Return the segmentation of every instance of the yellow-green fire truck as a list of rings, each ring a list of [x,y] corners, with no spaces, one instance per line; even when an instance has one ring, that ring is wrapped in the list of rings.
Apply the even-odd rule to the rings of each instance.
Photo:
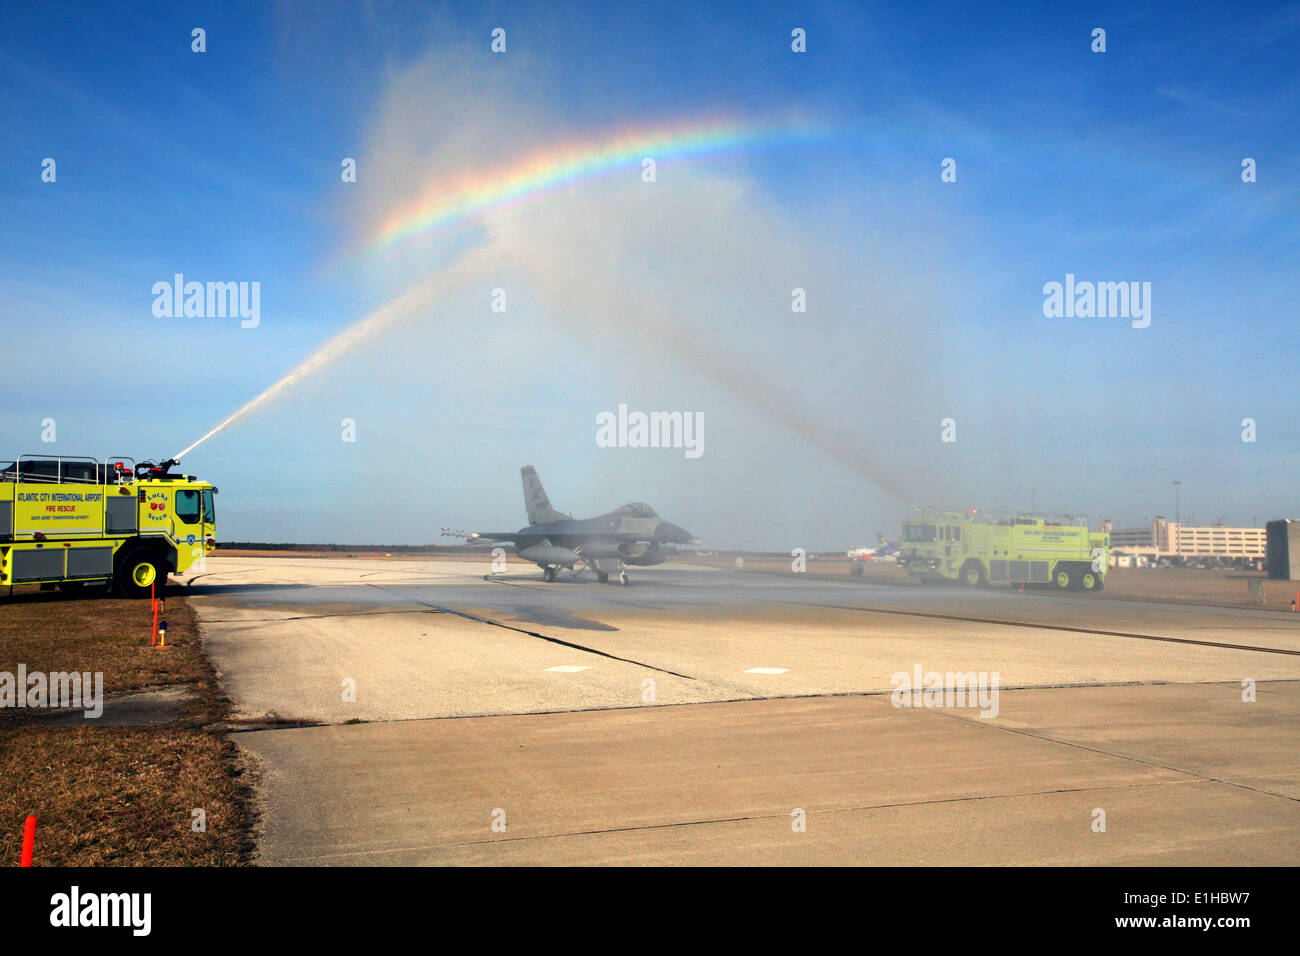
[[[1090,532],[1086,519],[1072,516],[994,516],[976,512],[951,513],[926,510],[917,518],[903,522],[899,565],[909,574],[927,583],[956,580],[970,587],[1020,583],[1050,585],[1062,590],[1096,591],[1103,587],[1107,569],[1109,534]]]
[[[31,583],[73,590],[91,582],[104,583],[126,597],[148,597],[155,588],[160,594],[169,573],[186,572],[215,548],[214,486],[187,475],[171,474],[175,461],[137,463],[129,458],[110,458],[101,462],[93,458],[26,456],[0,466],[0,587]]]

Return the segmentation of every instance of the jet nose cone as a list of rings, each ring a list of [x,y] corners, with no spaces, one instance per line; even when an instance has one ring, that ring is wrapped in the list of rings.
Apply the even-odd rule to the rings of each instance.
[[[656,537],[661,543],[682,544],[690,543],[695,540],[691,534],[681,527],[666,521],[661,521],[657,528]]]

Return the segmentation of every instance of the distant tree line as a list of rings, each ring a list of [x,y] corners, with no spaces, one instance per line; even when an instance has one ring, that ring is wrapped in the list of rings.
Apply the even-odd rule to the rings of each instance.
[[[233,550],[285,551],[372,553],[378,552],[411,554],[416,553],[478,553],[484,550],[484,545],[381,545],[323,544],[270,542],[253,542],[221,541],[218,549]],[[513,551],[513,545],[500,545],[508,551]]]

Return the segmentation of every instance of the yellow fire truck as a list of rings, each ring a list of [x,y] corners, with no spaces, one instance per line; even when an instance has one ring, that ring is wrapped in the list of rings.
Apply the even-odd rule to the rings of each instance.
[[[1016,516],[996,517],[977,512],[953,513],[923,510],[919,518],[903,522],[900,565],[909,575],[921,578],[922,582],[959,581],[972,588],[994,583],[1019,583],[1053,585],[1057,588],[1096,591],[1103,587],[1107,569],[1109,534],[1090,532],[1086,519],[1073,516]]]
[[[93,458],[26,456],[0,466],[0,587],[26,583],[74,590],[89,582],[102,582],[126,597],[148,597],[155,586],[160,593],[168,574],[188,571],[216,547],[214,497],[218,489],[189,475],[171,474],[175,461],[137,463],[129,458],[110,458],[101,462]]]

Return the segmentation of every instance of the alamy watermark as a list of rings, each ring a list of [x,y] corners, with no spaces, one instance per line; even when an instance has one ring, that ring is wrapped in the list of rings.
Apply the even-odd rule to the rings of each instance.
[[[152,895],[148,892],[81,892],[79,885],[72,885],[68,892],[56,893],[50,897],[51,912],[49,918],[50,926],[58,928],[86,927],[129,928],[133,936],[142,937],[150,935],[151,923]]]
[[[912,707],[979,707],[981,717],[990,718],[996,717],[999,711],[999,672],[951,672],[923,671],[922,664],[916,663],[912,672],[898,671],[891,677],[891,704],[897,708]]]
[[[684,448],[685,458],[698,459],[703,453],[703,412],[629,411],[627,404],[619,404],[617,412],[602,411],[596,417],[597,430],[595,440],[597,446],[603,448]]]
[[[176,273],[171,282],[163,281],[155,282],[152,287],[154,298],[152,310],[155,317],[217,318],[240,317],[242,328],[256,328],[260,323],[260,281],[212,282],[185,281],[183,273]]]
[[[1043,315],[1050,318],[1132,318],[1132,328],[1147,328],[1151,321],[1151,282],[1106,282],[1076,281],[1074,273],[1066,273],[1065,282],[1050,281],[1044,284],[1042,291],[1044,296]]]
[[[49,674],[39,671],[28,671],[25,664],[20,663],[16,674],[8,671],[0,672],[0,707],[29,708],[83,708],[85,719],[97,719],[103,714],[103,672],[56,672]]]

